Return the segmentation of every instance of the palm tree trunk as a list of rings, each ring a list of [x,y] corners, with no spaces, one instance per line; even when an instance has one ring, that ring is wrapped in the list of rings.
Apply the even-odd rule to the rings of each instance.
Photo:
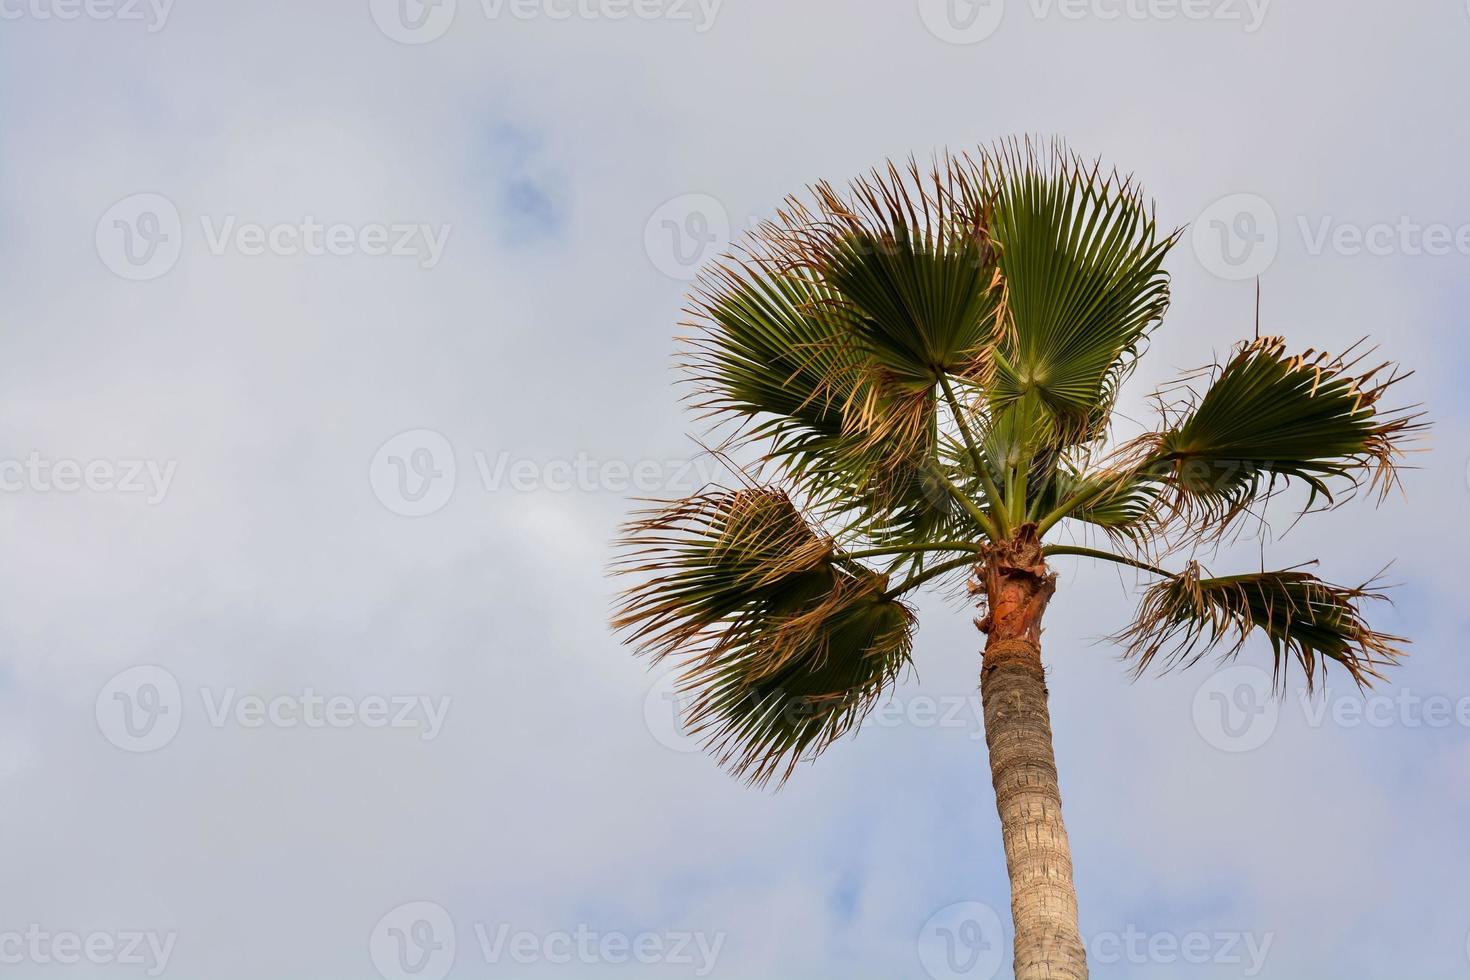
[[[1070,851],[1063,820],[1039,642],[1041,617],[1055,588],[1055,576],[1047,571],[1032,525],[1025,526],[1015,540],[991,550],[981,570],[977,591],[984,594],[987,615],[976,623],[987,635],[980,680],[987,744],[1010,881],[1015,940],[1014,973],[1016,980],[1086,980],[1089,972],[1078,926],[1078,910]]]

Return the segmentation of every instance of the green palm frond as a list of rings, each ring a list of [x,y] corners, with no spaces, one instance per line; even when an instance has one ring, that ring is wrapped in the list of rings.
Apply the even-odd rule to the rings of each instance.
[[[1155,523],[1162,491],[1156,482],[1140,474],[1123,475],[1104,473],[1082,475],[1064,464],[1056,468],[1050,479],[1041,484],[1034,505],[1038,513],[1050,513],[1067,500],[1079,501],[1066,510],[1066,518],[1101,528],[1114,541],[1135,544],[1157,529]]]
[[[1310,488],[1309,509],[1318,498],[1334,503],[1334,489],[1353,490],[1364,484],[1384,494],[1395,484],[1405,442],[1421,428],[1414,414],[1380,409],[1381,396],[1400,377],[1388,363],[1355,374],[1358,362],[1310,351],[1298,356],[1288,356],[1283,338],[1265,337],[1241,346],[1177,424],[1142,440],[1148,470],[1177,494],[1175,502],[1184,509],[1200,511],[1206,522],[1225,524],[1283,483],[1296,479]]]
[[[1235,657],[1257,629],[1271,642],[1276,680],[1280,684],[1292,659],[1302,668],[1309,691],[1329,661],[1344,667],[1356,684],[1364,686],[1381,677],[1380,669],[1397,663],[1406,640],[1370,629],[1358,609],[1363,600],[1385,598],[1369,583],[1355,588],[1331,585],[1309,573],[1295,569],[1213,578],[1204,576],[1198,564],[1191,561],[1185,570],[1150,588],[1143,597],[1135,623],[1116,638],[1126,645],[1126,655],[1136,659],[1139,674],[1160,657],[1167,667],[1192,665],[1212,650],[1220,653],[1223,660]]]
[[[854,344],[883,372],[927,391],[944,375],[981,376],[995,339],[1000,292],[984,208],[974,208],[977,172],[965,158],[944,158],[925,176],[912,160],[904,171],[893,165],[852,182],[845,194],[824,182],[816,186],[817,212],[812,213],[795,201],[788,202],[788,223],[770,228],[770,235],[799,265],[813,271],[841,297],[836,303]]]
[[[896,548],[941,541],[982,541],[987,536],[968,511],[959,504],[946,486],[953,486],[970,500],[983,501],[986,492],[969,463],[965,449],[952,437],[941,432],[937,454],[931,464],[914,472],[909,485],[900,488],[892,506],[880,511],[857,508],[856,521],[864,547],[878,548],[891,547]],[[917,551],[900,565],[890,569],[890,573],[905,565],[911,570],[922,570],[929,556]]]
[[[799,762],[814,756],[858,724],[909,663],[914,616],[905,605],[886,595],[887,579],[841,554],[832,540],[811,527],[783,491],[767,488],[709,492],[649,513],[628,526],[622,570],[645,578],[623,594],[613,625],[657,661],[671,656],[681,663],[680,688],[694,697],[685,721],[725,766],[755,782],[784,781]]]
[[[855,730],[911,661],[913,614],[903,603],[884,598],[869,582],[861,583],[831,573],[812,576],[805,589],[792,592],[790,608],[772,607],[770,620],[749,626],[748,641],[732,648],[727,655],[691,664],[683,679],[684,686],[698,693],[687,720],[691,730],[702,737],[723,766],[753,783],[784,782],[800,762],[810,760],[843,735]]]
[[[777,256],[754,247],[744,261],[728,260],[706,273],[697,287],[694,325],[699,333],[686,341],[685,365],[697,385],[696,405],[707,414],[739,425],[743,441],[763,443],[766,456],[815,499],[858,500],[875,513],[909,504],[919,469],[932,457],[937,437],[936,400],[933,389],[900,382],[880,367],[853,338],[851,322],[835,289],[810,270],[794,268]]]
[[[746,438],[772,440],[775,454],[791,459],[797,467],[825,459],[829,468],[852,463],[857,450],[846,410],[850,399],[863,397],[864,363],[843,340],[842,331],[824,305],[831,291],[815,277],[792,272],[775,273],[766,260],[752,258],[749,262],[720,264],[704,274],[696,287],[694,314],[701,332],[687,341],[685,364],[698,383],[697,407],[711,416],[753,426]],[[845,385],[847,394],[835,394]]]
[[[1089,165],[1057,144],[1046,154],[1029,144],[1004,146],[990,157],[989,186],[993,200],[990,233],[999,251],[998,265],[1004,290],[1004,341],[996,359],[990,395],[998,406],[1011,404],[1034,392],[1063,443],[1089,441],[1103,431],[1119,384],[1127,374],[1148,331],[1159,322],[1169,302],[1169,282],[1161,262],[1177,240],[1177,233],[1163,233],[1132,181]]]

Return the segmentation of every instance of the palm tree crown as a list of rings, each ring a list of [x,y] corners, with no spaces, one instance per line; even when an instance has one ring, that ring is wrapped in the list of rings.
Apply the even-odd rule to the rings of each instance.
[[[1371,630],[1358,607],[1374,590],[1330,585],[1301,568],[1212,577],[1192,557],[1170,572],[1168,557],[1218,540],[1283,488],[1300,484],[1308,493],[1304,512],[1339,503],[1358,488],[1387,493],[1417,415],[1380,408],[1382,395],[1401,375],[1352,355],[1294,354],[1275,336],[1243,342],[1224,362],[1160,394],[1157,430],[1119,443],[1110,433],[1114,400],[1170,301],[1163,261],[1179,234],[1160,230],[1137,185],[1055,146],[1011,142],[975,153],[873,172],[842,191],[822,182],[805,199],[792,199],[741,248],[706,271],[691,302],[694,334],[683,346],[698,408],[726,432],[724,447],[750,446],[759,459],[732,483],[642,512],[627,528],[618,568],[636,578],[622,596],[614,622],[640,650],[679,662],[683,687],[694,697],[687,721],[725,765],[755,782],[778,781],[856,725],[909,665],[916,615],[903,599],[920,586],[968,574],[987,617],[998,600],[986,576],[1024,550],[1044,576],[1045,558],[1072,554],[1131,565],[1156,578],[1120,639],[1138,667],[1188,665],[1211,650],[1233,657],[1258,630],[1270,641],[1277,678],[1294,661],[1310,686],[1331,662],[1365,685],[1398,657],[1403,640]],[[1065,532],[1068,543],[1090,533],[1096,548],[1048,541]]]

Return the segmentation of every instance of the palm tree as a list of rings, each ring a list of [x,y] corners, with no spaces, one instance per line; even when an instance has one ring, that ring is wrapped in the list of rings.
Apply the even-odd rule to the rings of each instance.
[[[787,204],[737,252],[707,269],[695,289],[684,356],[701,413],[730,426],[721,447],[738,479],[640,512],[627,527],[616,569],[636,578],[620,598],[613,625],[654,659],[674,658],[690,702],[685,723],[727,767],[755,783],[778,782],[858,724],[910,664],[915,614],[904,598],[922,586],[968,580],[985,640],[979,675],[985,731],[1010,880],[1017,979],[1087,977],[1049,720],[1040,624],[1057,580],[1051,562],[1072,556],[1122,564],[1152,577],[1133,622],[1118,636],[1137,669],[1193,664],[1211,650],[1233,659],[1257,631],[1270,643],[1278,686],[1294,661],[1310,688],[1331,663],[1365,686],[1399,658],[1402,639],[1371,630],[1359,610],[1374,588],[1332,586],[1300,567],[1213,577],[1195,559],[1289,486],[1304,489],[1301,514],[1339,503],[1355,489],[1387,493],[1417,415],[1380,410],[1380,397],[1400,377],[1390,365],[1364,369],[1359,356],[1291,355],[1283,339],[1263,336],[1238,345],[1224,363],[1158,395],[1158,428],[1120,441],[1109,425],[1119,389],[1168,306],[1169,280],[1161,265],[1179,234],[1161,232],[1137,185],[1064,149],[1014,141],[969,154],[875,171],[841,191],[824,182]]]

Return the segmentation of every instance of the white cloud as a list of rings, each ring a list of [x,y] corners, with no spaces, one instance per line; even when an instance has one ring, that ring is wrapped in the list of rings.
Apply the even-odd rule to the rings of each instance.
[[[810,180],[849,176],[888,155],[1053,130],[1141,176],[1172,224],[1230,193],[1260,193],[1290,225],[1300,213],[1354,222],[1470,220],[1457,68],[1470,28],[1461,10],[1344,12],[1324,2],[1273,5],[1255,35],[1202,23],[1038,22],[1016,3],[992,37],[968,48],[932,38],[911,3],[728,4],[705,34],[673,21],[488,21],[463,2],[454,26],[430,45],[399,45],[378,31],[366,2],[338,6],[180,4],[156,34],[113,21],[10,21],[0,45],[0,293],[5,299],[0,455],[176,460],[177,474],[159,505],[117,494],[0,495],[7,560],[0,579],[0,771],[0,928],[178,930],[169,976],[369,975],[372,924],[402,902],[436,900],[463,922],[508,920],[518,929],[709,929],[730,934],[713,976],[922,977],[913,942],[928,915],[954,901],[1007,902],[984,748],[966,730],[868,729],[774,795],[741,788],[703,756],[672,752],[643,728],[648,676],[607,633],[606,547],[629,504],[616,493],[487,493],[469,454],[666,460],[690,453],[670,362],[682,287],[643,253],[647,218],[678,194],[713,195],[740,228]],[[1285,722],[1265,748],[1236,758],[1213,751],[1189,727],[1189,701],[1203,673],[1131,684],[1100,637],[1123,624],[1132,605],[1110,570],[1077,565],[1048,619],[1054,718],[1087,929],[1263,929],[1278,935],[1262,976],[1305,980],[1381,968],[1431,977],[1462,971],[1467,921],[1383,909],[1452,908],[1464,867],[1465,787],[1444,776],[1466,757],[1467,731],[1346,732]],[[1263,327],[1302,346],[1341,347],[1367,333],[1419,373],[1402,388],[1440,423],[1408,496],[1306,522],[1271,552],[1283,564],[1320,554],[1331,578],[1367,578],[1392,557],[1405,595],[1383,621],[1419,640],[1396,683],[1446,695],[1466,691],[1456,553],[1464,544],[1466,402],[1459,380],[1463,258],[1312,256],[1287,234],[1263,284]],[[166,666],[185,689],[452,696],[444,733],[430,743],[395,730],[216,730],[189,700],[179,736],[155,754],[122,753],[97,731],[93,699],[111,676],[136,663]],[[233,214],[241,221],[452,224],[442,261],[430,269],[386,257],[210,254],[200,228]],[[1186,244],[1174,253],[1176,305],[1127,400],[1138,416],[1148,387],[1250,333],[1254,292],[1201,269]],[[404,519],[378,503],[368,476],[374,453],[391,435],[421,426],[443,433],[461,455],[456,495],[435,515]],[[121,197],[162,193],[179,208],[186,242],[175,268],[149,283],[115,278],[96,255],[95,222]],[[979,641],[962,606],[927,601],[913,690],[950,696],[973,688]],[[505,194],[533,177],[561,222],[556,235],[530,241],[506,228]],[[532,135],[530,158],[491,150],[505,128]],[[1259,559],[1249,541],[1214,565],[1245,568]]]

